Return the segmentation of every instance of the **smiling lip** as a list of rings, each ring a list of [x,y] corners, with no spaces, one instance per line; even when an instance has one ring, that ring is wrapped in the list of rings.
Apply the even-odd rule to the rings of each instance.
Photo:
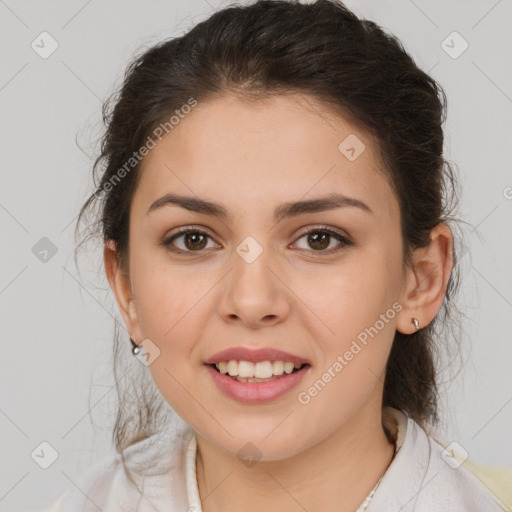
[[[286,352],[272,348],[250,349],[243,347],[234,347],[218,352],[205,361],[206,366],[226,361],[234,360],[241,361],[247,361],[255,363],[265,361],[277,361],[292,362],[295,364],[311,364],[308,360]]]
[[[262,404],[279,398],[298,385],[310,368],[310,364],[306,364],[301,369],[289,374],[277,377],[273,381],[251,383],[247,382],[240,382],[215,370],[213,365],[205,365],[206,369],[218,388],[227,396],[235,400],[248,404]]]

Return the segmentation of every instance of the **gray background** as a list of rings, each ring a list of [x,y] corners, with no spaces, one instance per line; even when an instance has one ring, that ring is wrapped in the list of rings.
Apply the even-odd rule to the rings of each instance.
[[[110,436],[115,400],[111,374],[112,315],[121,320],[103,275],[99,246],[80,260],[80,276],[73,260],[73,221],[92,184],[90,174],[96,141],[101,134],[101,103],[118,83],[129,60],[140,47],[183,32],[225,3],[213,0],[175,1],[28,1],[0,0],[0,30],[2,61],[0,76],[2,183],[0,191],[0,217],[3,244],[0,278],[1,335],[2,339],[0,414],[1,435],[0,511],[26,510],[45,507],[75,481],[82,468],[111,449]],[[445,441],[457,440],[475,461],[485,464],[512,467],[511,427],[512,423],[511,344],[512,272],[512,203],[511,146],[512,75],[510,63],[512,5],[511,1],[367,1],[346,2],[359,15],[375,21],[398,36],[420,66],[444,86],[450,106],[446,128],[446,156],[457,164],[463,189],[460,214],[477,229],[468,228],[464,269],[460,306],[468,314],[464,326],[464,371],[453,378],[444,398],[442,431]],[[54,53],[44,60],[30,45],[46,30],[60,45]],[[59,456],[48,469],[42,469],[30,456],[46,440]],[[452,58],[442,46],[444,40],[458,53],[463,41],[447,37],[456,30],[470,46],[458,58]],[[57,249],[56,254],[39,252],[50,243]],[[76,136],[87,154],[76,147]]]

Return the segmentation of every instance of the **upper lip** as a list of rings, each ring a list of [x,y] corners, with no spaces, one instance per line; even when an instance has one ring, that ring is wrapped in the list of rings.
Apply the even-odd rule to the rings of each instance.
[[[256,349],[249,349],[241,346],[226,349],[218,352],[205,361],[205,364],[216,364],[225,361],[233,360],[254,362],[255,363],[265,361],[277,361],[292,362],[295,364],[310,364],[307,360],[299,356],[288,353],[271,347]]]

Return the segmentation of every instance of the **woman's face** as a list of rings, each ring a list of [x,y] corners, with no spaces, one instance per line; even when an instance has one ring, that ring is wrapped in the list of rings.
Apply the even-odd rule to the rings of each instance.
[[[384,372],[405,290],[398,201],[381,173],[375,144],[366,133],[326,111],[311,97],[296,95],[250,104],[229,96],[199,104],[146,155],[130,212],[129,251],[132,301],[126,321],[134,341],[150,340],[147,351],[156,356],[148,367],[162,395],[189,425],[211,443],[234,455],[254,444],[263,460],[279,460],[304,451],[343,429],[347,432],[380,414]],[[263,348],[284,351],[309,364],[298,373],[267,384],[242,383],[219,373],[205,363],[218,352],[241,347],[250,351]],[[189,209],[168,201],[151,210],[151,204],[168,194],[190,198]],[[206,206],[195,212],[199,201],[215,203],[226,215],[214,215]],[[338,195],[338,204],[322,209],[322,200]],[[287,359],[270,353],[261,357],[271,361]],[[346,239],[344,243],[324,229],[336,232]],[[184,226],[193,233],[176,234]],[[275,212],[287,213],[276,219]],[[269,369],[267,362],[259,370]],[[174,240],[163,246],[176,233]]]

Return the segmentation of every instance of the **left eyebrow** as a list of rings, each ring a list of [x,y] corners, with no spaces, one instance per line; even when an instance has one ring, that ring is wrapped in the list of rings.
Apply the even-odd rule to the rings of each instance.
[[[349,197],[338,193],[333,193],[324,197],[309,200],[293,202],[287,202],[280,205],[274,210],[274,219],[277,223],[284,218],[291,217],[346,207],[353,207],[358,208],[370,214],[375,215],[367,204],[358,199]],[[191,211],[208,215],[216,216],[222,219],[229,219],[230,215],[228,211],[223,205],[205,200],[197,197],[187,196],[182,196],[169,193],[154,201],[147,210],[146,215],[167,205],[176,205]]]

